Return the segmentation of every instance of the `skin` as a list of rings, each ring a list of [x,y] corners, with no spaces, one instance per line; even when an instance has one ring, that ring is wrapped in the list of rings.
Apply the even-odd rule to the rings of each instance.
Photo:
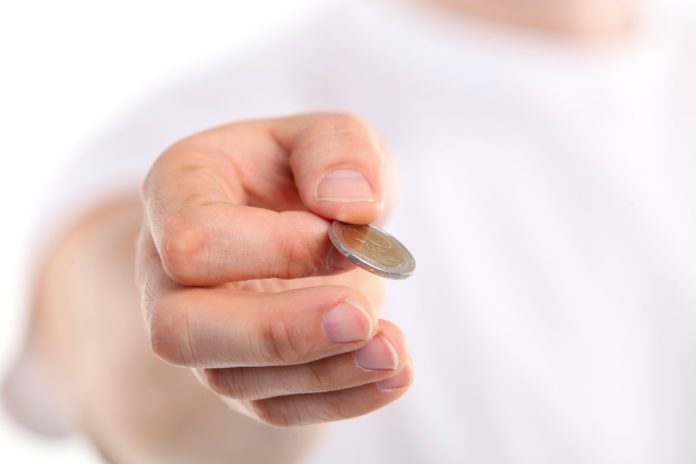
[[[79,428],[90,437],[108,462],[228,462],[231,456],[246,463],[299,462],[320,436],[322,423],[368,414],[402,397],[414,380],[414,368],[402,332],[392,323],[378,318],[382,297],[381,280],[355,267],[333,250],[326,236],[331,219],[363,224],[381,220],[390,207],[392,195],[391,157],[380,137],[361,119],[345,114],[311,114],[278,119],[239,122],[215,128],[175,143],[153,164],[139,196],[113,202],[85,216],[68,235],[59,239],[37,282],[37,298],[29,344],[45,362],[56,385],[76,412]],[[471,0],[432,0],[435,5],[453,12],[593,41],[625,32],[629,10],[619,1]],[[331,195],[319,184],[326,173],[362,172],[370,188],[355,199]],[[336,307],[349,317],[339,325],[328,315]],[[381,361],[380,368],[364,368],[365,360]],[[355,329],[349,338],[343,329],[349,326]]]
[[[441,9],[450,14],[466,16],[503,24],[520,29],[539,32],[553,36],[558,40],[600,45],[619,40],[627,36],[635,26],[637,10],[635,0],[422,0],[412,0],[418,3],[426,3]]]
[[[142,225],[142,211],[137,198],[128,198],[105,206],[90,214],[67,236],[49,259],[39,280],[41,292],[36,304],[35,321],[31,348],[39,352],[50,374],[52,387],[58,389],[74,411],[79,429],[86,434],[108,463],[154,463],[229,462],[232,456],[249,463],[298,462],[317,438],[320,430],[313,425],[292,430],[267,426],[221,405],[219,397],[201,385],[188,369],[179,368],[162,361],[150,351],[150,343],[139,308],[140,293],[134,284],[136,238]]]
[[[153,352],[168,363],[193,368],[201,382],[220,395],[237,411],[273,426],[299,425],[358,416],[387,404],[403,394],[412,380],[412,370],[400,330],[389,322],[379,320],[374,310],[381,298],[381,286],[378,279],[356,268],[334,250],[328,239],[329,218],[364,224],[377,220],[388,201],[389,154],[381,141],[363,122],[353,116],[322,114],[233,124],[207,131],[173,145],[154,165],[142,188],[146,215],[136,257],[136,280],[142,292],[142,303]],[[371,201],[317,198],[323,176],[336,169],[363,172],[375,195]],[[332,340],[329,313],[335,308],[348,313],[344,324],[356,325],[357,333],[349,339]],[[393,361],[387,369],[362,370],[356,352],[372,342],[379,355]],[[402,382],[387,389],[379,381],[399,376]]]
[[[415,375],[401,330],[377,316],[383,292],[381,280],[354,266],[334,250],[327,237],[330,217],[363,224],[377,220],[391,202],[391,157],[380,138],[358,117],[340,114],[315,114],[272,120],[240,122],[216,128],[177,142],[157,159],[143,185],[140,202],[132,198],[92,213],[59,244],[39,282],[38,334],[35,338],[59,386],[77,411],[79,424],[111,462],[197,462],[205,452],[205,462],[228,462],[231,455],[245,462],[291,462],[302,457],[321,431],[315,424],[364,415],[404,395]],[[363,172],[374,193],[372,200],[344,201],[317,199],[321,177],[337,168]],[[356,339],[332,341],[324,323],[331,309],[346,303],[358,309],[350,321],[360,332]],[[366,353],[387,363],[379,368],[364,368]]]

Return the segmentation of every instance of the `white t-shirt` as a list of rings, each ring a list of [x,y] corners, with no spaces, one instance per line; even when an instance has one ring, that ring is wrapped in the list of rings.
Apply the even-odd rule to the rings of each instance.
[[[200,130],[234,120],[320,110],[348,111],[362,116],[383,135],[398,160],[401,201],[388,228],[413,251],[419,265],[412,279],[392,284],[384,316],[403,328],[416,366],[416,382],[402,400],[367,416],[334,424],[307,462],[314,463],[667,463],[696,462],[696,148],[694,114],[696,75],[688,66],[693,58],[677,29],[652,22],[627,42],[599,49],[552,42],[545,37],[486,24],[456,20],[439,13],[375,1],[350,3],[339,13],[315,22],[277,46],[198,76],[152,97],[128,117],[125,123],[95,142],[51,205],[64,218],[69,210],[76,214],[113,192],[137,187],[155,157],[174,141]]]

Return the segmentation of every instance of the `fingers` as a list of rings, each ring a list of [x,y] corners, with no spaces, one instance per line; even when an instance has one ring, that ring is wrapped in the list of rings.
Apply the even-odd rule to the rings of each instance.
[[[352,116],[340,115],[305,115],[291,118],[234,124],[211,130],[174,145],[157,161],[143,185],[143,196],[152,236],[166,272],[177,282],[187,285],[212,285],[224,282],[270,277],[289,278],[325,274],[352,267],[330,244],[327,238],[328,218],[358,223],[373,222],[382,213],[390,193],[389,157],[383,143],[365,124]],[[299,211],[283,211],[305,209],[315,214]]]
[[[324,393],[306,394],[278,397],[260,400],[252,400],[249,405],[256,418],[269,425],[280,427],[318,423],[351,418],[366,414],[382,407],[396,400],[406,392],[413,380],[414,371],[411,362],[407,362],[395,375],[382,381],[348,389]]]
[[[218,288],[181,288],[152,299],[145,309],[148,316],[152,350],[159,357],[173,364],[195,367],[266,366],[304,363],[354,350],[366,344],[376,334],[377,318],[364,297],[358,292],[347,287],[321,286],[267,294]]]
[[[142,231],[139,237],[136,264],[136,281],[141,290],[143,308],[153,351],[161,358],[173,364],[198,367],[221,367],[296,364],[310,361],[354,350],[366,344],[376,331],[377,319],[371,300],[352,288],[336,285],[327,285],[294,289],[276,293],[259,293],[241,284],[233,287],[193,288],[182,287],[169,280],[159,264],[154,246],[146,232]],[[351,283],[347,275],[336,282]]]
[[[323,217],[354,223],[371,223],[378,219],[393,193],[393,178],[391,168],[391,157],[386,146],[379,136],[362,120],[352,115],[344,114],[324,114],[279,120],[271,129],[279,141],[290,153],[290,165],[301,200],[307,209]]]
[[[225,282],[275,277],[289,279],[312,275],[323,275],[354,267],[335,250],[328,237],[328,222],[310,213],[297,211],[280,212],[225,203],[214,203],[193,207],[180,213],[176,222],[170,222],[161,235],[159,251],[164,269],[173,280],[186,285],[212,285]]]
[[[402,333],[396,326],[386,321],[380,321],[378,333],[367,345],[353,352],[342,354],[301,365],[252,368],[206,369],[202,376],[204,381],[218,394],[237,400],[252,400],[297,394],[326,392],[350,388],[387,379],[394,376],[407,362],[408,356]]]

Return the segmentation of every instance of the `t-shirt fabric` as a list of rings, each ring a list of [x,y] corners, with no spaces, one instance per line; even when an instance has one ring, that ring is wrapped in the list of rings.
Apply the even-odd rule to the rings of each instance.
[[[137,188],[155,157],[173,142],[205,128],[236,120],[322,110],[350,112],[361,116],[383,136],[397,159],[401,197],[388,229],[410,248],[419,263],[413,278],[391,283],[383,316],[403,328],[416,366],[416,381],[403,399],[366,416],[332,424],[306,462],[344,464],[384,462],[415,463],[615,463],[694,462],[696,458],[696,201],[696,176],[693,56],[678,29],[660,22],[646,23],[630,39],[602,48],[553,41],[542,35],[451,17],[437,11],[382,0],[350,3],[319,18],[279,44],[167,88],[138,107],[120,126],[94,141],[48,205],[64,219],[119,192]]]

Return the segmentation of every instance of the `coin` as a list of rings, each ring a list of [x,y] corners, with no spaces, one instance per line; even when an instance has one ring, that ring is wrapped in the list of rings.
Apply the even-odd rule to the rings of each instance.
[[[329,236],[331,241],[341,254],[358,266],[374,274],[391,279],[404,279],[410,276],[415,268],[415,259],[405,246],[392,236],[381,229],[372,225],[357,225],[345,223],[338,221],[333,221],[329,230]]]

